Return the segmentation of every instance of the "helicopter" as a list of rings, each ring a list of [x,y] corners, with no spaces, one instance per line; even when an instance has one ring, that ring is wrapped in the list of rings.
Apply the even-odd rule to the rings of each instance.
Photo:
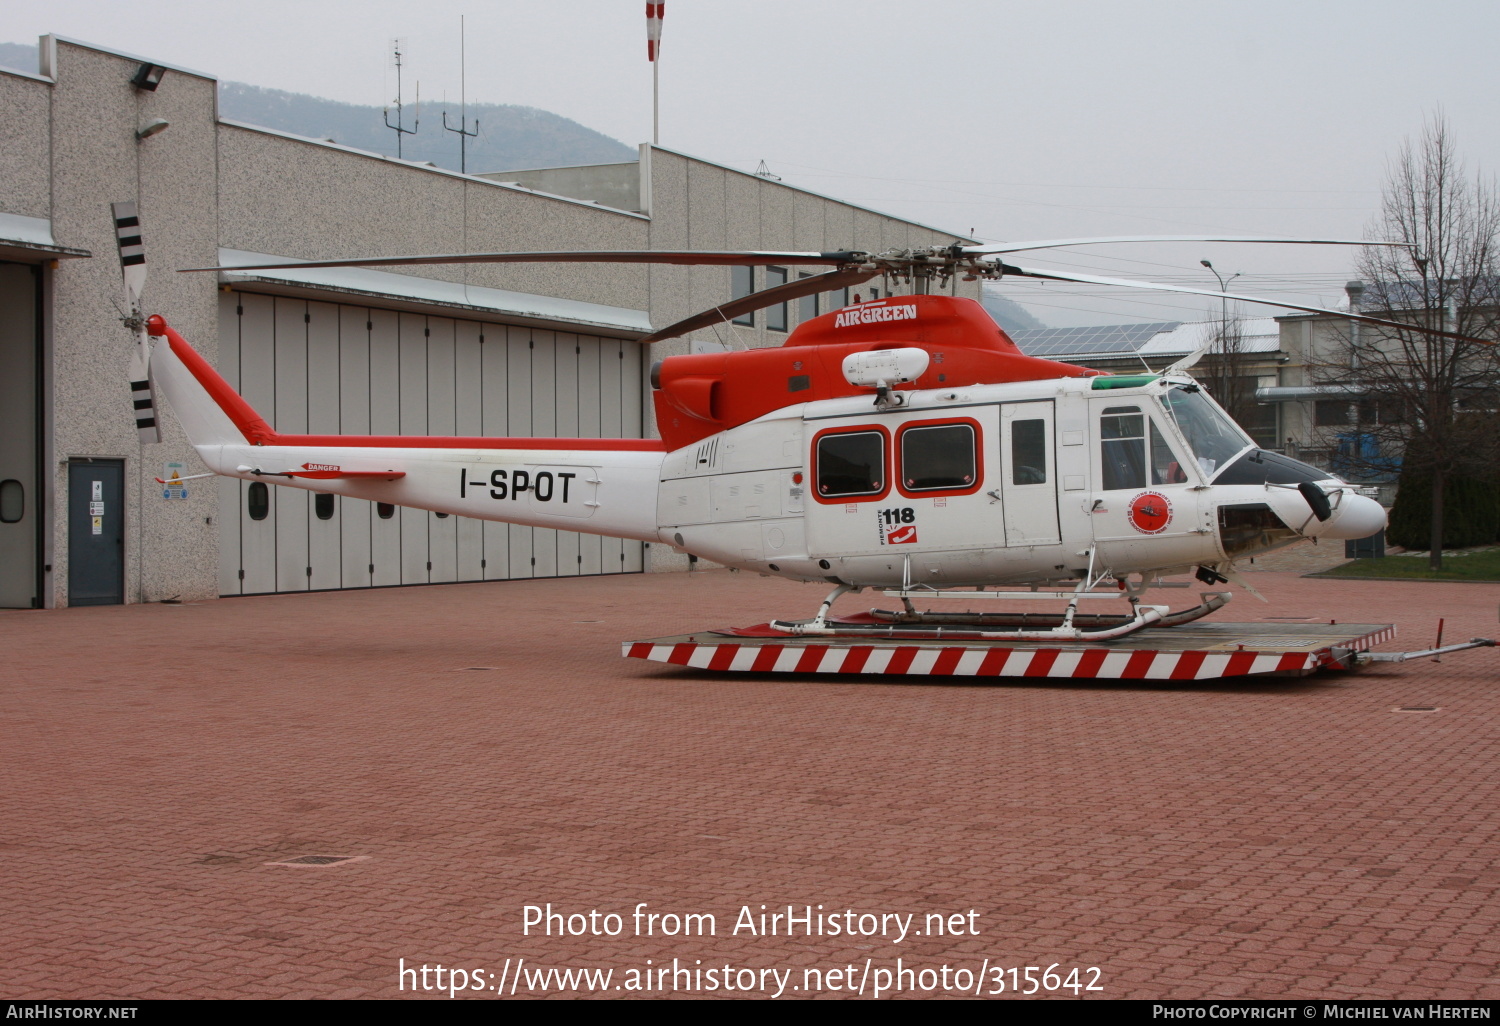
[[[771,621],[773,629],[794,635],[876,634],[927,627],[967,637],[1090,642],[1191,622],[1224,606],[1231,593],[1211,590],[1185,610],[1140,601],[1151,589],[1191,586],[1165,579],[1190,573],[1208,587],[1231,583],[1255,592],[1235,571],[1236,563],[1297,541],[1367,538],[1387,523],[1382,507],[1333,474],[1257,446],[1187,371],[1208,346],[1160,373],[1117,375],[1025,355],[976,301],[936,293],[950,281],[1014,277],[1114,285],[1325,311],[1280,300],[1011,265],[1001,258],[1021,251],[1116,242],[1215,242],[1400,245],[1386,242],[1232,236],[1130,236],[866,252],[612,251],[422,255],[237,265],[232,270],[489,262],[590,262],[823,266],[831,269],[717,306],[646,335],[643,344],[675,337],[782,302],[887,276],[908,283],[913,292],[850,305],[803,322],[780,347],[670,356],[653,365],[650,381],[659,439],[287,435],[272,428],[163,317],[140,312],[146,262],[134,204],[114,206],[135,350],[130,374],[141,440],[156,440],[155,393],[164,395],[210,473],[457,515],[660,543],[730,568],[834,587],[810,619]],[[942,613],[916,609],[922,598],[1055,599],[1061,613]],[[836,599],[867,587],[901,598],[902,608],[851,620],[830,615]],[[1123,599],[1127,612],[1080,613],[1082,601]],[[1340,315],[1387,327],[1394,323],[1358,313]]]

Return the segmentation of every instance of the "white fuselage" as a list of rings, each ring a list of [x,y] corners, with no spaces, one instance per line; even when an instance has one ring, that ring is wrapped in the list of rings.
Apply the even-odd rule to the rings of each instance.
[[[1090,567],[1122,577],[1219,566],[1306,537],[1363,538],[1384,526],[1384,511],[1337,480],[1286,458],[1263,454],[1191,380],[1071,378],[904,392],[899,405],[880,408],[869,395],[794,404],[672,452],[629,440],[350,439],[271,435],[272,444],[250,444],[249,408],[238,409],[201,363],[195,373],[178,355],[194,358],[183,342],[181,355],[159,345],[151,369],[206,464],[218,474],[461,516],[658,542],[726,565],[794,579],[884,587],[1022,584],[1080,578]],[[1332,514],[1319,521],[1295,482],[1318,480],[1332,501]]]

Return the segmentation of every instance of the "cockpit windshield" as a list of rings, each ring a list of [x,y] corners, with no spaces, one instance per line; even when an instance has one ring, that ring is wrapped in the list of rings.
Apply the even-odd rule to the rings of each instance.
[[[1210,478],[1220,469],[1226,466],[1236,455],[1255,443],[1195,385],[1175,385],[1163,396],[1162,401],[1189,444],[1205,477]]]

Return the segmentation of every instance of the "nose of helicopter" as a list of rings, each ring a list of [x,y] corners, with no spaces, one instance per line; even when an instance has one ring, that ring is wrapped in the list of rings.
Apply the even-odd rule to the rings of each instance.
[[[1345,492],[1328,520],[1316,525],[1318,529],[1307,531],[1319,537],[1344,540],[1366,538],[1385,528],[1387,524],[1387,517],[1384,509],[1374,499],[1349,492]]]

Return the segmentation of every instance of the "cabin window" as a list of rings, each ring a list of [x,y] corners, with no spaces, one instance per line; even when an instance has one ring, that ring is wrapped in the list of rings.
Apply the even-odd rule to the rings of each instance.
[[[315,493],[314,498],[314,511],[318,519],[326,521],[333,518],[335,511],[335,496],[330,493]]]
[[[816,458],[818,494],[823,497],[835,497],[879,494],[885,492],[885,435],[877,430],[824,435],[816,442]]]
[[[381,519],[388,520],[393,518],[395,511],[395,506],[390,503],[380,502],[376,504],[377,516]]]
[[[754,292],[753,275],[754,268],[748,266],[737,266],[731,267],[731,300],[738,300],[749,296]],[[752,326],[756,323],[753,311],[734,318],[732,323],[740,325]]]
[[[1104,490],[1144,488],[1146,483],[1145,436],[1145,418],[1139,407],[1106,407],[1100,420],[1101,456]]]
[[[1016,485],[1045,484],[1047,479],[1046,421],[1041,419],[1013,421],[1011,429],[1011,467],[1012,483]]]
[[[814,294],[801,297],[799,301],[799,322],[804,323],[820,315],[819,302],[819,294]],[[801,272],[798,280],[806,279],[812,277],[811,273]]]
[[[933,426],[909,427],[900,434],[901,464],[901,482],[904,490],[914,492],[920,491],[969,489],[977,480],[975,430],[970,424],[945,424]]]
[[[266,519],[270,510],[269,487],[263,482],[256,481],[250,484],[246,491],[247,511],[252,520],[260,521]]]
[[[1156,485],[1183,483],[1188,477],[1154,419],[1147,422],[1151,446],[1151,459],[1152,467],[1151,484]]]
[[[23,519],[24,513],[24,487],[18,479],[8,479],[0,482],[0,523],[16,523]]]
[[[788,330],[788,305],[785,301],[766,308],[766,325],[769,330],[780,331],[784,332]],[[766,267],[766,288],[770,289],[785,285],[788,280],[788,272],[786,268],[780,267]]]

